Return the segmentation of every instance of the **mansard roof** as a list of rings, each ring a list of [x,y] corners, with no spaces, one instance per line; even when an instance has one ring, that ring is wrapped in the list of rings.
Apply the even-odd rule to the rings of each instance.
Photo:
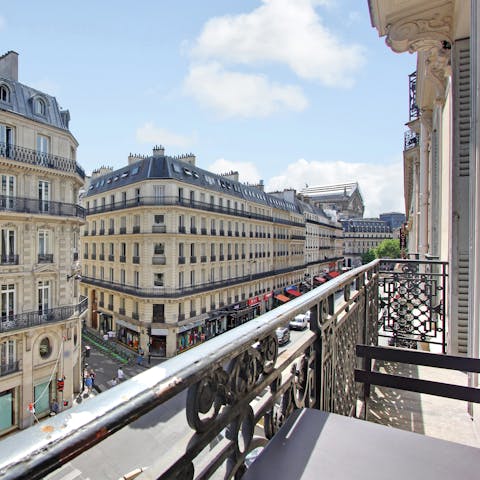
[[[70,116],[68,110],[61,110],[55,97],[23,84],[11,78],[0,76],[0,87],[2,85],[8,89],[9,97],[7,101],[0,100],[0,111],[5,111],[14,113],[20,115],[36,122],[42,123],[68,131]],[[44,114],[35,113],[35,101],[42,101],[46,109]]]
[[[87,192],[86,197],[107,193],[111,190],[122,188],[149,180],[161,179],[166,180],[170,179],[221,193],[244,200],[261,204],[270,207],[288,211],[299,214],[301,213],[297,204],[287,201],[264,192],[257,188],[202,169],[178,158],[163,155],[147,157],[107,174],[93,178]]]

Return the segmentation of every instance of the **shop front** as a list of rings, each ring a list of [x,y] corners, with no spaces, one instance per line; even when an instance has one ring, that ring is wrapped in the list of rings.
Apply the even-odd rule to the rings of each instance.
[[[16,401],[16,389],[10,389],[0,393],[0,436],[12,430],[17,428],[16,407],[15,409]]]
[[[149,353],[150,356],[166,357],[167,345],[168,329],[156,328],[151,328],[150,332]]]
[[[265,304],[265,311],[270,311],[273,307],[273,292],[269,292],[263,295],[263,300]]]
[[[250,320],[261,314],[261,297],[257,296],[256,296],[249,298],[247,301],[248,311],[249,309],[248,316],[248,320]]]
[[[113,316],[107,313],[100,311],[98,311],[99,323],[101,333],[104,334],[113,331]]]
[[[116,336],[119,341],[124,344],[133,349],[138,350],[140,343],[140,330],[139,326],[130,323],[122,320],[117,319],[115,322],[117,330],[116,331]]]
[[[207,318],[205,322],[205,331],[206,339],[211,338],[225,332],[227,329],[227,319],[226,314],[222,313],[218,313],[217,315]]]
[[[198,320],[179,327],[178,331],[177,340],[177,353],[180,353],[201,343],[206,340],[206,335],[205,330],[204,319]]]

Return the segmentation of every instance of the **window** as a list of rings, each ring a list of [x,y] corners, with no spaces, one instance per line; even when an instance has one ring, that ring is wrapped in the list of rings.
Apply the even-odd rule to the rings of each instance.
[[[159,287],[163,287],[164,285],[164,277],[163,273],[154,273],[154,286]]]
[[[7,340],[0,343],[0,365],[7,366],[12,363],[16,361],[16,340]]]
[[[34,112],[35,114],[45,116],[46,114],[46,104],[44,100],[40,98],[36,98],[34,101]]]
[[[5,85],[0,85],[0,101],[9,103],[10,101],[10,92],[9,88]]]
[[[1,175],[0,178],[1,185],[0,186],[0,195],[2,196],[0,201],[2,207],[8,208],[14,208],[15,204],[16,188],[16,177],[11,175]]]
[[[48,337],[44,337],[41,341],[39,347],[39,352],[41,359],[45,359],[49,358],[52,352],[52,348],[50,340]]]
[[[137,289],[139,286],[139,282],[140,276],[138,271],[134,271],[134,285]],[[138,302],[137,304],[137,313],[138,311]]]
[[[190,284],[191,286],[195,286],[195,271],[192,270],[190,273]]]
[[[16,249],[15,234],[15,230],[10,228],[3,228],[0,230],[1,238],[1,243],[0,247],[1,261],[2,263],[11,261],[10,257],[14,256]]]
[[[164,215],[154,215],[154,223],[157,224],[164,224]]]
[[[164,255],[165,251],[165,248],[163,243],[155,243],[154,248],[154,254],[157,255]]]
[[[38,254],[41,255],[46,255],[50,253],[50,234],[49,230],[39,230],[38,235]]]
[[[133,245],[133,255],[134,257],[138,257],[140,256],[139,251],[139,243],[135,242]]]
[[[126,270],[122,269],[120,271],[120,282],[123,286],[124,285],[126,281],[126,276],[125,271]]]
[[[4,156],[9,157],[13,156],[14,135],[14,129],[8,126],[0,124],[0,142],[5,148]]]
[[[41,212],[48,212],[49,210],[50,190],[50,184],[48,181],[40,180],[38,183],[38,190],[39,208]]]
[[[40,314],[44,314],[48,313],[49,306],[50,302],[50,281],[39,281],[38,283],[37,290],[38,310]]]
[[[1,311],[1,317],[6,317],[15,314],[15,284],[7,284],[1,286],[1,294],[0,299],[1,303],[0,307]]]
[[[112,268],[110,268],[109,273],[109,280],[110,282],[114,282],[114,269]]]
[[[184,245],[183,243],[179,243],[179,257],[184,257]]]
[[[179,284],[179,288],[183,288],[184,286],[184,272],[179,272],[178,282]]]
[[[37,159],[39,160],[40,164],[47,165],[48,165],[49,143],[49,138],[43,135],[37,135]]]

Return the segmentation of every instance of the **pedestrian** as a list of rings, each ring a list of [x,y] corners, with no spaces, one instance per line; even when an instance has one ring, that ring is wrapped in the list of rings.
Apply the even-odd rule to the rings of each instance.
[[[59,413],[59,405],[56,398],[55,397],[52,401],[51,406],[50,416],[53,416]]]
[[[121,382],[123,381],[125,376],[123,370],[121,366],[119,366],[117,372],[117,378],[119,382]]]
[[[90,376],[92,380],[92,389],[95,385],[95,379],[96,375],[93,369],[91,369],[90,372]]]
[[[85,387],[87,388],[87,392],[90,393],[91,393],[93,384],[92,378],[90,376],[87,376],[86,380],[85,378]]]
[[[112,387],[117,385],[118,384],[117,379],[115,376],[111,381],[110,384]]]

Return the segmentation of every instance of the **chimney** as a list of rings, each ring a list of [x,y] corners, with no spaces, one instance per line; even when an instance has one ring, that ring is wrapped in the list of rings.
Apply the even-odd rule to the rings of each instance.
[[[13,51],[9,51],[0,57],[0,76],[11,80],[18,81],[18,53]]]
[[[165,155],[165,151],[164,147],[160,145],[156,145],[153,149],[153,157],[155,158],[162,157]]]

